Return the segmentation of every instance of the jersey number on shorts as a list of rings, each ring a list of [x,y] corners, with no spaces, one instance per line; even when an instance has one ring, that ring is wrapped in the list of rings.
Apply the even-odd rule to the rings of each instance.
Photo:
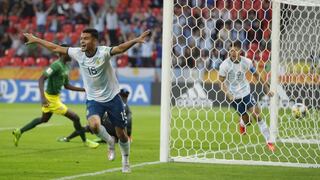
[[[97,73],[97,72],[96,68],[92,67],[88,67],[89,74],[92,75],[96,75]]]

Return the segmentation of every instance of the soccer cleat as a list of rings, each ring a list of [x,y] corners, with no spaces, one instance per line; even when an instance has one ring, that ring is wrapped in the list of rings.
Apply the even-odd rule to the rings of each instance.
[[[114,160],[116,155],[115,154],[115,137],[111,136],[112,141],[107,144],[109,145],[108,152],[108,160],[113,161]]]
[[[21,130],[19,129],[15,129],[12,133],[14,137],[14,145],[17,146],[18,146],[18,143],[21,136]]]
[[[123,164],[122,167],[122,173],[130,173],[131,171],[130,165],[127,163],[125,164]]]
[[[61,137],[56,140],[59,142],[69,142],[71,141],[67,138],[65,137]]]
[[[239,125],[239,131],[241,135],[245,135],[246,133],[246,127],[240,124]]]
[[[85,143],[84,141],[84,145],[90,148],[94,149],[98,147],[99,145],[99,143],[97,143],[88,139],[87,138]]]
[[[268,142],[267,144],[267,148],[272,152],[276,151],[275,150],[275,145],[274,147],[273,143]]]

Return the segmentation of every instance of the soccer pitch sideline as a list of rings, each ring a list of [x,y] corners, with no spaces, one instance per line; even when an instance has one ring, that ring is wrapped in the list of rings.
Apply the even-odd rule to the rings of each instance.
[[[195,180],[202,179],[288,179],[319,179],[320,175],[319,169],[258,166],[223,165],[211,164],[177,163],[159,163],[160,111],[160,106],[154,106],[144,107],[132,106],[133,116],[133,142],[131,148],[131,155],[130,159],[133,173],[127,174],[120,173],[121,161],[119,147],[117,147],[117,157],[115,161],[111,162],[107,160],[106,153],[106,145],[102,144],[96,149],[90,149],[82,145],[80,138],[77,138],[68,143],[57,142],[56,138],[67,135],[73,131],[72,122],[63,117],[55,115],[47,124],[40,126],[24,134],[21,139],[18,147],[14,147],[11,132],[14,128],[22,126],[40,115],[40,104],[4,104],[0,103],[0,179],[67,179],[72,176],[75,179],[135,179],[139,180],[146,179],[191,179]],[[85,105],[71,105],[67,106],[79,114],[83,125],[86,123],[85,116]],[[87,137],[91,139],[96,137],[88,134]]]

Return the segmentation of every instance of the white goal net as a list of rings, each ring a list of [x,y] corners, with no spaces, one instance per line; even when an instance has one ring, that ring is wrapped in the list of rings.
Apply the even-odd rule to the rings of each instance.
[[[163,50],[161,116],[161,138],[160,161],[204,162],[217,163],[292,166],[305,167],[320,167],[320,28],[320,1],[314,0],[301,1],[297,0],[202,0],[176,0],[164,2]],[[250,84],[251,93],[255,98],[261,110],[261,117],[266,120],[271,136],[268,141],[275,145],[275,151],[271,151],[267,148],[265,139],[256,121],[251,120],[251,124],[246,126],[246,134],[242,135],[239,131],[239,115],[228,100],[219,85],[218,74],[221,63],[228,58],[228,54],[231,44],[236,41],[241,41],[242,55],[250,59],[261,76],[261,81],[256,81],[250,73],[245,74]],[[272,91],[277,94],[271,99],[264,93],[263,82],[270,82]],[[293,113],[292,107],[298,103],[304,105],[306,112],[301,108],[298,115]]]

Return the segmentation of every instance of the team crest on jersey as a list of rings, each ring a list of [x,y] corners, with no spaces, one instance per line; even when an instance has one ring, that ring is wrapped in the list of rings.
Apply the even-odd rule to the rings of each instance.
[[[98,66],[103,62],[99,59],[98,59],[95,64]]]

